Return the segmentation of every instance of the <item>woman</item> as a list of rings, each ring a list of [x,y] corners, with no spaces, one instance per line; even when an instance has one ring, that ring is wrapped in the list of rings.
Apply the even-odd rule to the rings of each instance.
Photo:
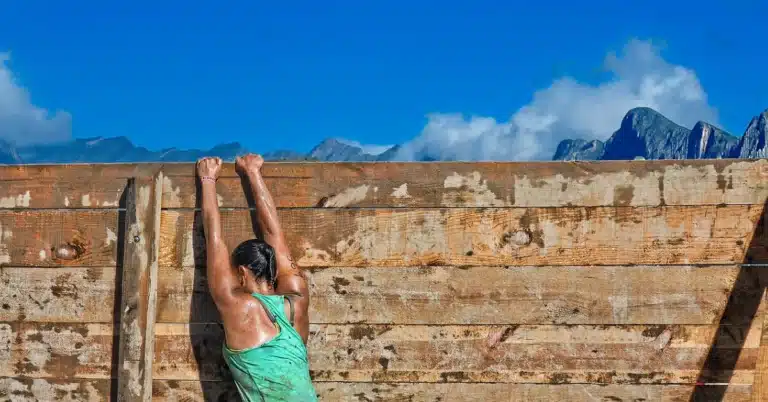
[[[264,159],[258,155],[247,155],[236,160],[236,169],[248,180],[257,212],[258,224],[264,240],[253,239],[243,242],[230,254],[224,242],[218,205],[216,187],[222,163],[220,158],[203,158],[197,162],[197,172],[202,188],[202,213],[206,242],[208,283],[212,297],[222,318],[225,333],[224,358],[233,375],[237,389],[245,402],[266,401],[318,401],[309,373],[306,344],[309,333],[309,320],[308,316],[309,296],[306,279],[291,258],[277,215],[272,198],[267,190],[260,171]]]

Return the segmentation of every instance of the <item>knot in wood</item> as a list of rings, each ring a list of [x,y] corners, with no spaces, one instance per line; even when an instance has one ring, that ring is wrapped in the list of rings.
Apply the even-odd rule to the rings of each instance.
[[[513,235],[513,241],[516,245],[523,246],[527,245],[531,243],[531,236],[527,231],[523,230],[517,230]]]
[[[69,244],[64,244],[54,248],[54,258],[62,260],[72,260],[77,258],[78,253],[75,247]]]

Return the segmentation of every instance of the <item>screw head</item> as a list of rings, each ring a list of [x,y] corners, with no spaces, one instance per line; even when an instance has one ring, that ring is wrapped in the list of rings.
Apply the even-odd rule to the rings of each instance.
[[[133,239],[135,243],[138,243],[140,241],[140,237],[137,235],[136,237],[135,235]]]

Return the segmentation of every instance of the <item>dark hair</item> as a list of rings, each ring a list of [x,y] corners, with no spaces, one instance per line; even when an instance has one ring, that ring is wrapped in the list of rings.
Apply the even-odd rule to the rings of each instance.
[[[274,288],[277,286],[276,269],[276,260],[274,248],[264,241],[256,239],[251,239],[241,243],[236,247],[232,253],[233,264],[237,267],[242,266],[248,267],[252,274],[259,280],[264,280]]]

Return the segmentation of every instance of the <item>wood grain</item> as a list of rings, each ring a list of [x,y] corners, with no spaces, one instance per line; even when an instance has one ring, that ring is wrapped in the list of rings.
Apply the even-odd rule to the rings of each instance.
[[[737,355],[732,380],[734,384],[751,384],[759,346],[760,328],[732,327],[671,325],[667,326],[473,326],[312,325],[308,347],[311,370],[315,381],[436,382],[585,383],[694,383],[713,340],[718,335],[715,347],[721,356]],[[199,380],[226,379],[229,374],[221,356],[222,328],[214,324],[157,324],[154,379]],[[705,377],[713,382],[726,374],[713,364]]]
[[[115,296],[115,267],[69,268],[42,268],[38,267],[22,268],[2,267],[0,271],[0,321],[72,322],[110,323],[114,321],[112,308]]]
[[[57,178],[43,178],[24,180],[0,180],[0,209],[51,208],[118,208],[121,196],[127,184],[126,179],[106,178],[100,178],[85,180],[81,177],[61,177]]]
[[[100,402],[110,400],[110,392],[114,385],[112,381],[104,379],[61,379],[17,378],[1,377],[0,382],[0,400],[4,401],[23,402],[51,401],[64,402]]]
[[[92,267],[115,266],[118,235],[118,212],[114,210],[34,210],[26,211],[0,210],[0,267],[7,266],[53,267],[58,266],[88,266]],[[63,258],[56,250],[64,250],[70,258]]]
[[[303,177],[291,171],[281,174],[281,165],[264,165],[266,181],[279,207],[548,207],[571,206],[632,206],[762,204],[768,194],[768,162],[761,160],[718,161],[635,162],[575,162],[529,163],[502,162],[468,163],[451,162],[433,163],[307,163]],[[163,205],[169,208],[191,208],[196,206],[194,169],[189,169],[185,176],[174,177],[175,173],[168,172],[164,189]],[[220,205],[224,207],[248,207],[240,179],[234,173],[225,169],[218,186]]]
[[[372,383],[329,383],[317,383],[316,390],[323,400],[348,401],[392,401],[409,402],[426,401],[435,402],[459,400],[463,401],[536,402],[561,401],[578,402],[611,401],[648,401],[671,402],[688,402],[693,390],[693,386],[677,385],[602,385],[580,384],[547,385],[539,384],[476,384],[460,383],[426,384],[390,383],[386,384]],[[751,386],[747,385],[734,385],[726,388],[722,402],[747,402]],[[707,386],[708,389],[720,386]]]
[[[762,329],[757,365],[755,371],[755,377],[751,402],[759,402],[768,400],[768,317],[767,317],[760,320],[756,318]],[[768,302],[768,292],[764,292],[761,305],[765,306]]]
[[[7,181],[25,180],[54,179],[65,181],[83,181],[104,178],[116,178],[127,179],[133,177],[150,175],[155,171],[163,166],[159,164],[139,164],[121,163],[98,163],[94,164],[82,163],[72,164],[40,164],[18,165],[0,165],[0,180]],[[194,164],[189,164],[192,169],[190,174],[194,174]]]
[[[737,301],[762,290],[744,286],[735,288],[740,266],[671,267],[651,266],[567,267],[407,267],[397,270],[379,267],[350,268],[346,267],[306,270],[311,292],[310,318],[313,323],[430,324],[717,324],[730,297]],[[158,290],[158,322],[178,323],[193,322],[220,322],[219,314],[210,296],[204,268],[161,268]],[[736,313],[733,324],[748,324],[752,317]]]
[[[279,215],[294,257],[299,265],[305,267],[344,266],[483,265],[614,265],[637,264],[729,264],[741,262],[762,211],[762,205],[638,208],[626,207],[571,208],[352,210],[301,209],[280,211]],[[161,267],[188,267],[205,263],[203,223],[192,210],[163,211],[161,219]],[[221,213],[225,241],[231,250],[240,242],[254,237],[249,211],[231,210]],[[519,239],[531,242],[518,245]]]
[[[320,401],[362,401],[435,402],[448,401],[505,402],[558,401],[581,402],[608,401],[631,401],[688,402],[694,387],[683,385],[601,385],[579,384],[546,385],[540,384],[468,383],[361,383],[338,382],[319,382],[314,385]],[[156,380],[153,384],[153,401],[164,402],[240,401],[239,396],[232,382],[215,382],[179,381],[173,380]],[[730,385],[725,393],[724,402],[748,402],[751,385]],[[715,385],[708,388],[720,388]]]
[[[576,206],[630,206],[762,204],[768,194],[768,161],[744,160],[552,162],[526,163],[521,162],[345,163],[266,163],[261,170],[280,207],[309,207],[321,205],[328,207],[477,207],[500,206],[531,207]],[[163,205],[170,208],[190,208],[195,206],[195,163],[142,164],[85,164],[0,166],[0,195],[0,207],[13,204],[22,209],[28,196],[30,205],[65,207],[64,198],[46,195],[53,193],[66,197],[76,206],[84,194],[89,194],[91,207],[101,207],[114,201],[109,180],[151,175],[161,169],[165,176]],[[232,163],[225,163],[219,188],[221,205],[225,207],[247,207],[240,180]],[[52,189],[35,183],[40,180],[54,180],[57,186]]]
[[[124,238],[124,262],[122,266],[121,312],[118,363],[118,400],[123,401],[143,401],[147,402],[151,400],[151,389],[157,279],[160,213],[161,205],[162,173],[158,174],[148,180],[144,178],[130,180],[126,200],[126,221]]]
[[[61,379],[70,378],[107,379],[111,377],[113,336],[114,332],[112,324],[63,324],[41,323],[0,323],[0,376],[10,377],[49,378]]]

